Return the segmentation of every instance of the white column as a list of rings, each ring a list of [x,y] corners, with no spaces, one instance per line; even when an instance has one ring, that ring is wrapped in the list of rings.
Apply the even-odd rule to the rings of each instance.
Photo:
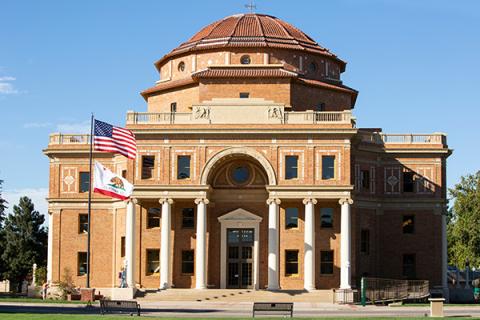
[[[269,228],[268,233],[268,290],[279,290],[279,245],[278,241],[279,237],[279,227],[278,223],[279,209],[280,199],[276,198],[271,198],[266,201],[269,206],[268,227]]]
[[[162,206],[161,217],[161,229],[160,270],[160,289],[166,289],[170,287],[170,247],[171,216],[171,205],[174,201],[171,199],[160,199],[159,202]]]
[[[47,282],[50,283],[52,282],[53,269],[53,213],[49,212],[48,233],[48,238],[47,259]]]
[[[340,241],[341,261],[341,270],[340,285],[340,289],[351,289],[351,217],[350,208],[353,201],[349,198],[344,198],[339,200],[341,207],[341,237]]]
[[[303,200],[305,207],[305,213],[304,236],[304,288],[309,291],[315,290],[315,215],[314,206],[317,202],[317,199],[307,198]]]
[[[442,279],[443,295],[447,302],[449,302],[449,297],[448,278],[447,280],[448,272],[447,268],[448,262],[448,256],[447,245],[448,247],[447,238],[447,224],[446,220],[447,218],[446,213],[447,215],[446,210],[445,210],[442,215]]]
[[[131,200],[127,202],[126,223],[126,228],[125,247],[126,255],[125,259],[126,263],[126,280],[128,287],[133,288],[135,287],[135,282],[134,278],[135,270],[135,212],[135,200]]]
[[[207,285],[206,280],[207,280],[206,271],[206,227],[207,221],[206,210],[206,206],[209,202],[208,199],[202,198],[194,200],[197,205],[197,215],[196,238],[195,265],[196,289],[206,289]]]

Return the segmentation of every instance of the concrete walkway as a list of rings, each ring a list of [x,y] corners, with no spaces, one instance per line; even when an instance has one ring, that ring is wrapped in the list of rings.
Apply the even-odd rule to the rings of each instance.
[[[147,316],[174,317],[252,317],[252,302],[232,302],[228,303],[216,302],[190,302],[187,304],[184,302],[175,302],[141,301],[142,314]],[[429,307],[405,307],[365,306],[367,307],[355,306],[339,305],[324,303],[312,303],[298,302],[294,304],[294,317],[382,317],[423,317],[429,314]],[[0,312],[31,313],[82,314],[100,314],[99,306],[87,307],[85,305],[71,304],[18,303],[8,302],[0,302]],[[469,306],[453,307],[449,306],[445,308],[445,316],[457,316],[480,317],[480,306]]]

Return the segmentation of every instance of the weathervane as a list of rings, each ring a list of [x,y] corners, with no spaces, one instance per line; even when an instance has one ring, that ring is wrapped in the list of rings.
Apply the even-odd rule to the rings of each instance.
[[[256,9],[256,4],[255,6],[254,0],[250,0],[250,3],[245,5],[246,8],[250,10],[250,13],[253,13],[254,9]]]

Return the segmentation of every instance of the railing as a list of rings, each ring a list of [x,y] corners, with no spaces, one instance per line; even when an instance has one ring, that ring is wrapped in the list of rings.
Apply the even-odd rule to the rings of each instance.
[[[423,299],[429,296],[429,281],[425,280],[401,280],[377,278],[372,278],[366,277],[364,279],[365,291],[365,295],[367,302],[375,304],[375,303],[408,300],[416,300]]]
[[[53,133],[55,134],[51,134],[49,140],[49,144],[53,145],[58,144],[70,144],[74,145],[79,144],[89,144],[90,140],[90,135],[88,134],[67,134]]]
[[[178,112],[173,113],[169,112],[170,113],[155,113],[133,112],[128,112],[127,115],[127,124],[176,124],[174,123],[181,124],[186,124],[192,122],[192,113],[176,113]]]
[[[446,145],[446,135],[441,133],[427,134],[388,134],[375,132],[369,133],[361,132],[361,138],[363,142],[378,144],[441,144]]]
[[[305,123],[351,123],[353,118],[351,112],[347,111],[343,112],[308,112],[298,112],[295,111],[291,112],[284,112],[284,123],[292,123],[294,124]]]

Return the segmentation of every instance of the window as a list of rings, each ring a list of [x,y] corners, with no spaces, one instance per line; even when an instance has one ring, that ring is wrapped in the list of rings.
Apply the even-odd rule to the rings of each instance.
[[[361,231],[360,248],[360,252],[368,255],[369,254],[370,244],[370,234],[369,230],[363,229]]]
[[[185,64],[182,60],[178,65],[178,71],[182,72],[185,71]]]
[[[333,274],[334,260],[333,262],[334,258],[333,251],[321,251],[320,254],[320,273],[323,274]]]
[[[298,217],[299,211],[298,213],[298,208],[292,207],[290,208],[286,208],[285,211],[285,228],[288,229],[298,228]]]
[[[308,68],[310,72],[314,73],[316,72],[318,68],[317,69],[317,64],[314,62],[312,62],[310,63]]]
[[[149,208],[147,212],[147,228],[156,228],[160,227],[160,223],[161,209],[159,208]]]
[[[234,183],[240,185],[245,184],[250,179],[251,175],[248,166],[244,165],[239,165],[232,168],[231,173],[231,177]]]
[[[142,167],[141,178],[144,179],[149,179],[153,178],[154,169],[155,157],[153,156],[142,156]]]
[[[367,191],[370,189],[370,171],[368,170],[361,170],[360,175],[361,182],[361,186],[362,190]]]
[[[195,225],[194,222],[194,208],[183,208],[182,211],[182,228],[187,229],[193,229]]]
[[[78,227],[78,233],[80,234],[84,233],[88,233],[88,214],[79,214]]]
[[[193,274],[194,272],[194,250],[186,250],[182,251],[182,274]]]
[[[183,156],[178,156],[177,161],[177,179],[189,179],[190,177],[190,156],[185,156],[181,155]]]
[[[290,179],[294,179],[298,178],[298,156],[286,156],[285,159],[285,179],[289,180]]]
[[[249,92],[240,92],[239,97],[242,98],[249,98]]]
[[[332,228],[333,226],[333,208],[321,208],[320,211],[321,224],[321,228]]]
[[[251,63],[251,59],[249,55],[243,55],[240,60],[241,64],[249,64]]]
[[[415,279],[416,277],[416,259],[415,254],[404,254],[403,257],[402,273],[403,277],[407,278],[408,279]]]
[[[298,250],[286,250],[285,253],[285,273],[287,276],[292,275],[298,275]]]
[[[146,252],[146,260],[147,258],[146,267],[146,275],[154,275],[159,274],[160,264],[159,257],[160,253],[160,249],[147,249]]]
[[[86,275],[87,271],[87,252],[78,252],[77,255],[77,275],[80,276]]]
[[[415,230],[415,217],[412,215],[404,215],[403,218],[402,229],[404,234],[413,234]]]
[[[335,156],[323,156],[322,159],[322,179],[326,180],[335,178],[335,173],[334,175],[335,169]]]
[[[172,102],[170,105],[170,111],[171,113],[175,113],[177,110],[177,104],[176,102]]]
[[[122,170],[121,177],[122,175],[122,178],[126,179],[127,177],[127,170]]]
[[[325,103],[320,103],[316,105],[315,108],[316,111],[319,112],[325,111]]]
[[[414,192],[414,173],[410,171],[406,171],[404,172],[403,173],[403,191],[406,192]]]
[[[89,172],[80,172],[79,174],[80,176],[79,189],[81,193],[87,192],[89,191],[90,183],[90,176]]]
[[[125,237],[121,237],[121,257],[125,257],[125,247],[126,241],[125,243],[126,239],[125,241],[126,238]]]

